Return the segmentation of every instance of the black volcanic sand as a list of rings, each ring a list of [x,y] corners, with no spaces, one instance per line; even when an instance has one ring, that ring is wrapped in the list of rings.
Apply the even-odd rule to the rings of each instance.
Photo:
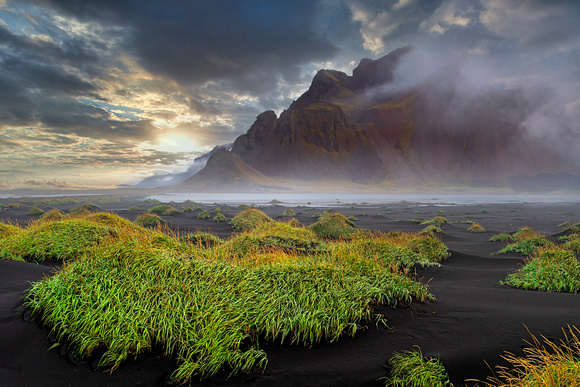
[[[264,343],[260,347],[266,351],[269,361],[266,371],[230,376],[226,370],[204,381],[193,380],[190,385],[211,386],[379,386],[377,379],[387,375],[386,363],[394,351],[410,350],[419,345],[425,356],[439,356],[455,385],[474,385],[463,381],[469,378],[484,380],[491,373],[487,365],[503,364],[501,356],[505,350],[520,354],[530,336],[527,330],[536,335],[558,340],[564,337],[561,328],[570,325],[580,326],[580,295],[518,290],[498,285],[499,281],[522,264],[525,258],[514,254],[489,255],[503,247],[503,242],[488,242],[493,233],[516,231],[525,225],[552,236],[560,231],[557,225],[565,221],[580,222],[580,208],[577,203],[531,204],[442,205],[437,206],[403,202],[383,205],[360,204],[332,208],[356,217],[358,227],[384,231],[396,230],[413,231],[424,228],[410,219],[429,219],[436,215],[444,216],[453,223],[445,226],[443,238],[453,255],[439,267],[416,271],[437,298],[436,302],[397,309],[382,308],[377,311],[386,315],[389,327],[371,325],[353,338],[345,337],[335,343],[311,346]],[[175,361],[162,357],[158,349],[134,361],[128,362],[112,373],[92,370],[91,360],[79,363],[68,357],[63,349],[50,349],[49,330],[42,328],[20,309],[21,298],[31,282],[50,274],[58,268],[20,262],[0,261],[0,386],[159,386],[175,368]],[[232,231],[228,224],[196,219],[197,212],[162,217],[183,233],[198,229],[211,230],[218,236],[227,237]],[[0,219],[10,219],[24,225],[31,217],[26,215],[30,208],[8,208],[0,212]],[[140,211],[127,211],[128,205],[99,205],[131,220],[153,204],[141,204]],[[307,225],[317,220],[311,215],[325,208],[311,208],[307,206],[292,207],[298,214],[297,219]],[[275,220],[285,211],[284,205],[270,204],[262,209]],[[489,231],[482,234],[468,233],[466,220],[479,223]],[[240,210],[222,205],[222,209],[229,219]],[[217,205],[204,205],[204,209],[212,210]]]

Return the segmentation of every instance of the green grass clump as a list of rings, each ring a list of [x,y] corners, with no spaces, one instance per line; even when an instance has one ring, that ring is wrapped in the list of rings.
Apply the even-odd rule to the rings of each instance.
[[[562,228],[562,232],[566,234],[580,234],[580,223],[575,223],[573,224],[567,221],[557,226]]]
[[[36,216],[43,215],[44,213],[44,211],[40,208],[37,206],[35,206],[29,210],[28,215],[32,216]]]
[[[143,213],[136,218],[135,222],[138,226],[145,227],[156,227],[161,225],[165,223],[165,221],[157,215],[152,213]]]
[[[490,241],[510,241],[511,239],[511,235],[506,233],[502,233],[494,235],[490,238]]]
[[[572,251],[557,247],[538,249],[530,258],[523,267],[516,272],[508,275],[503,283],[519,288],[530,290],[542,290],[552,292],[571,292],[576,293],[580,288],[580,263]]]
[[[580,254],[580,235],[576,235],[576,238],[573,238],[569,240],[564,244],[564,248],[568,250],[570,250],[578,254]]]
[[[331,253],[331,258],[338,264],[345,266],[353,266],[360,270],[390,270],[394,272],[404,272],[416,265],[423,267],[435,265],[449,256],[448,249],[439,239],[426,235],[403,233],[390,234],[386,235],[378,232],[370,234],[359,234],[347,241],[331,244],[327,247]]]
[[[15,235],[21,232],[20,228],[11,224],[0,223],[0,239],[1,239]]]
[[[318,221],[308,227],[321,238],[342,238],[346,239],[350,238],[353,234],[359,232],[353,222],[348,219],[347,217],[340,213],[324,212]]]
[[[510,363],[511,367],[497,366],[493,377],[488,377],[488,381],[483,383],[488,387],[575,387],[579,385],[580,377],[580,331],[574,326],[568,326],[568,331],[563,329],[565,338],[559,342],[554,342],[542,337],[542,341],[532,335],[532,342],[525,341],[531,346],[523,349],[524,356],[517,356],[512,353],[507,352],[503,359]]]
[[[92,203],[88,202],[69,210],[69,214],[74,215],[86,215],[93,212],[97,212],[102,211],[102,208]]]
[[[441,228],[438,226],[434,224],[428,224],[420,233],[432,235],[440,234],[443,232]]]
[[[213,221],[218,222],[227,222],[228,219],[227,218],[220,208],[218,208],[214,210],[214,214]]]
[[[477,233],[485,233],[486,231],[484,227],[477,223],[472,223],[467,229],[468,232]]]
[[[423,357],[422,353],[420,349],[411,351],[395,352],[389,361],[391,369],[389,377],[383,378],[386,387],[452,387],[447,372],[441,362],[438,358],[427,358]]]
[[[271,221],[273,220],[262,211],[258,209],[253,208],[249,208],[244,210],[239,213],[232,219],[230,223],[235,231],[246,231],[251,229],[263,223],[273,222]]]
[[[440,227],[444,224],[449,224],[449,221],[444,217],[440,216],[436,216],[431,219],[426,221],[421,222],[421,225],[435,225],[439,227]]]
[[[210,213],[206,210],[204,210],[197,215],[197,219],[203,220],[208,219],[211,217]]]
[[[284,217],[295,217],[297,215],[295,211],[294,210],[290,208],[286,208],[286,209],[282,215]]]
[[[41,222],[35,223],[18,233],[4,239],[0,247],[0,255],[13,257],[30,261],[61,260],[73,259],[89,251],[112,232],[112,228],[90,222],[84,219],[67,219],[53,222]]]
[[[541,247],[549,247],[555,245],[543,235],[538,233],[529,227],[523,227],[507,239],[512,242],[502,249],[495,253],[496,254],[511,252],[515,252],[525,256],[537,251]],[[500,236],[495,236],[499,239],[493,239],[496,237],[492,237],[492,240],[499,240]]]
[[[354,261],[347,265],[335,263],[327,251],[316,252],[299,259],[296,254],[277,249],[266,251],[248,249],[243,261],[236,261],[225,249],[230,241],[262,240],[266,237],[277,237],[285,240],[315,237],[311,230],[279,223],[261,225],[248,233],[241,234],[218,246],[200,250],[198,254],[186,250],[176,241],[163,244],[152,242],[153,238],[146,233],[138,238],[112,239],[95,247],[87,254],[65,266],[55,275],[33,284],[26,302],[35,315],[42,315],[44,323],[52,327],[59,343],[67,341],[67,347],[79,359],[89,355],[98,348],[105,349],[99,364],[114,369],[127,359],[131,359],[159,345],[167,355],[176,358],[179,368],[171,375],[175,381],[186,381],[194,375],[209,376],[226,366],[234,372],[250,370],[254,367],[266,367],[267,355],[258,348],[257,337],[272,341],[305,344],[334,341],[344,335],[354,335],[368,322],[378,323],[384,320],[372,312],[375,305],[395,305],[399,302],[424,301],[432,298],[423,285],[401,274],[379,266],[367,271]],[[359,261],[372,260],[372,256],[360,257]],[[231,246],[236,252],[240,246]]]
[[[136,206],[131,206],[133,207],[129,207],[128,210],[131,211],[139,211],[139,208]]]
[[[56,209],[53,209],[49,211],[44,213],[40,218],[41,220],[46,221],[55,221],[64,219],[64,215],[60,210]]]
[[[180,213],[180,211],[170,205],[162,204],[153,207],[148,210],[149,214],[150,213],[160,214],[166,216],[170,216],[175,215]]]

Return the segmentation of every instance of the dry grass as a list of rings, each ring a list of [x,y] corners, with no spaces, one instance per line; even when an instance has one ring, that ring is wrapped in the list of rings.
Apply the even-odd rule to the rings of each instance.
[[[563,330],[565,338],[558,343],[549,340],[542,336],[540,340],[532,335],[532,342],[525,341],[531,346],[523,350],[523,357],[507,352],[503,357],[512,367],[497,366],[495,374],[484,382],[478,381],[489,387],[575,387],[580,386],[580,331],[574,326],[569,326]]]

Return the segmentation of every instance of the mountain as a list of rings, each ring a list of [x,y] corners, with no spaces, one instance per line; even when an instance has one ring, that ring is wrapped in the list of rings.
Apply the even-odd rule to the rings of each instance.
[[[362,59],[351,76],[337,70],[320,70],[315,76],[309,89],[278,117],[272,110],[259,115],[249,130],[234,141],[231,151],[219,150],[219,157],[210,157],[204,169],[178,186],[181,190],[242,188],[251,190],[257,188],[269,189],[278,186],[331,186],[365,188],[415,187],[419,185],[446,185],[510,187],[510,180],[520,175],[520,185],[524,185],[522,176],[539,175],[546,176],[561,174],[580,175],[578,161],[557,152],[530,136],[523,123],[536,109],[519,90],[494,86],[466,89],[459,68],[452,65],[441,69],[425,80],[409,87],[403,87],[396,83],[396,68],[414,48],[406,46],[376,60]]]
[[[265,189],[284,189],[284,187],[278,186],[275,181],[265,176],[250,166],[238,155],[229,151],[225,147],[220,147],[210,155],[206,165],[197,173],[176,186],[177,191],[181,188],[195,186],[198,191],[202,191],[211,192],[226,187],[234,192],[245,191],[257,191]]]
[[[183,182],[203,169],[211,155],[215,153],[219,148],[231,149],[233,144],[228,144],[224,145],[217,145],[209,152],[194,159],[192,164],[185,172],[177,173],[171,173],[151,176],[143,180],[136,185],[137,188],[151,188],[168,186],[172,186]]]

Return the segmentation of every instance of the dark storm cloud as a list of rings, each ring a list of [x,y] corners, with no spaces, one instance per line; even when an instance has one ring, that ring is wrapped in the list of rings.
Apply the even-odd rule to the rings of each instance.
[[[117,23],[131,27],[131,33],[126,41],[127,49],[136,54],[142,66],[150,71],[167,76],[181,82],[201,82],[223,78],[234,79],[248,74],[288,71],[296,66],[313,61],[330,59],[338,49],[321,34],[315,32],[313,24],[319,10],[316,2],[305,0],[272,1],[254,0],[243,1],[225,0],[218,3],[212,0],[196,1],[174,1],[169,4],[155,0],[143,1],[115,1],[37,0],[36,4],[48,4],[82,19],[98,19],[105,23]]]
[[[23,61],[17,58],[11,58],[3,61],[0,65],[0,68],[8,75],[12,75],[12,77],[21,79],[21,85],[29,89],[41,89],[46,92],[53,93],[63,93],[73,95],[86,95],[95,96],[97,89],[94,85],[72,74],[66,72],[62,67],[39,64],[34,62],[29,62]]]

